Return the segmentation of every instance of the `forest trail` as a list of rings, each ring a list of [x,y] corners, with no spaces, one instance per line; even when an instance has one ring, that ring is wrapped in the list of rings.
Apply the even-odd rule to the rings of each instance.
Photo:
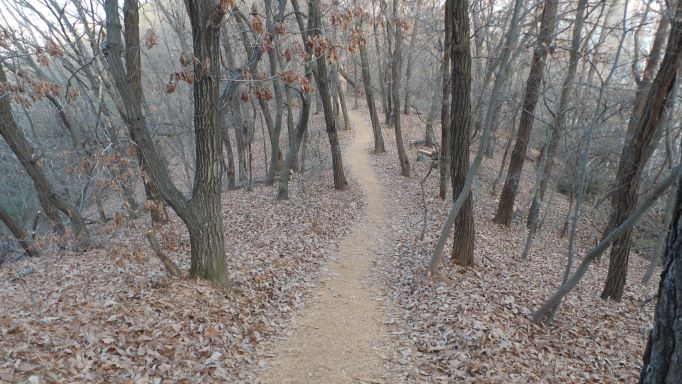
[[[383,190],[369,162],[369,149],[372,143],[372,128],[358,111],[351,111],[351,119],[356,133],[353,141],[343,158],[367,195],[366,215],[341,242],[337,261],[330,265],[330,276],[324,283],[310,305],[303,310],[298,319],[292,335],[279,343],[272,352],[274,357],[262,379],[264,383],[374,383],[392,382],[383,366],[383,360],[388,354],[383,348],[387,336],[382,328],[382,312],[368,283],[368,271],[377,248],[385,237],[385,204]]]

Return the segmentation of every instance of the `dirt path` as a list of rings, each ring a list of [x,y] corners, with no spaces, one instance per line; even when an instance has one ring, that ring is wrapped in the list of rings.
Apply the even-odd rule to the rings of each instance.
[[[378,182],[374,171],[369,164],[369,149],[372,144],[371,127],[359,113],[353,112],[350,116],[356,131],[354,140],[345,154],[344,161],[358,180],[367,195],[366,216],[341,243],[338,260],[330,266],[331,277],[325,282],[313,303],[304,309],[297,321],[294,332],[288,339],[281,342],[272,352],[274,358],[261,381],[265,383],[382,383],[393,382],[383,366],[383,361],[387,354],[384,348],[386,335],[382,328],[383,314],[376,304],[375,295],[369,287],[368,270],[376,248],[385,237],[384,209],[385,203],[381,186]]]

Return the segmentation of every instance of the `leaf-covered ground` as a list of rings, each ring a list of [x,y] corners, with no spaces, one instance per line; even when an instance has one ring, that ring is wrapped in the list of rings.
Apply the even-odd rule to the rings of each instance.
[[[94,249],[81,254],[50,247],[41,258],[8,263],[0,268],[0,382],[162,383],[171,382],[257,382],[257,375],[266,365],[275,337],[290,333],[288,326],[308,296],[325,277],[325,263],[334,257],[339,242],[362,213],[365,198],[352,180],[348,191],[334,192],[329,172],[323,169],[306,176],[304,184],[292,182],[292,200],[284,205],[274,202],[275,188],[258,186],[252,192],[236,191],[224,194],[225,227],[232,292],[228,297],[204,282],[168,278],[144,238],[148,223],[144,219],[133,221],[123,228],[112,223],[100,228]],[[441,274],[449,280],[435,284],[426,278],[425,267],[450,204],[437,199],[437,169],[431,175],[426,186],[428,215],[426,237],[420,242],[422,211],[419,182],[430,164],[416,160],[416,151],[411,149],[412,178],[400,177],[392,130],[383,129],[388,153],[371,159],[387,194],[387,238],[371,271],[384,295],[375,299],[385,311],[385,329],[393,346],[384,366],[403,378],[403,382],[475,382],[498,383],[632,382],[637,378],[654,304],[639,305],[656,292],[656,280],[646,287],[638,284],[647,261],[633,254],[623,303],[604,302],[598,297],[606,274],[607,260],[589,270],[579,287],[567,297],[551,326],[540,327],[530,323],[530,314],[558,287],[565,264],[566,240],[556,237],[569,203],[557,193],[543,230],[538,236],[529,260],[520,260],[524,230],[521,220],[507,229],[491,223],[498,197],[489,194],[501,160],[501,149],[496,160],[486,160],[475,185],[476,267],[465,271],[444,259]],[[177,218],[158,234],[165,251],[187,272],[189,265],[189,241]],[[576,254],[579,259],[599,235],[591,221],[599,218],[597,214],[581,223]],[[328,163],[326,137],[319,135],[310,140],[309,159]],[[415,117],[404,118],[406,140],[421,140],[424,123]],[[526,164],[520,197],[521,204],[528,202],[535,166]],[[343,133],[345,144],[351,135]]]
[[[404,382],[543,383],[591,382],[597,383],[636,382],[656,301],[640,306],[657,291],[657,280],[644,287],[639,283],[648,261],[637,255],[632,255],[623,303],[605,302],[599,298],[608,267],[608,253],[600,265],[593,265],[579,286],[565,299],[552,326],[539,327],[530,321],[531,315],[554,291],[561,281],[566,262],[567,240],[557,237],[569,206],[565,197],[557,193],[542,231],[537,237],[528,260],[520,259],[525,233],[522,217],[507,229],[492,222],[499,196],[490,196],[491,187],[499,169],[502,154],[500,149],[495,160],[484,160],[481,172],[475,183],[474,212],[476,227],[475,267],[467,270],[448,262],[451,241],[446,247],[441,273],[447,280],[436,284],[426,277],[425,271],[441,227],[450,207],[451,195],[443,203],[438,197],[438,169],[433,171],[426,185],[428,216],[425,240],[419,241],[423,214],[419,181],[428,172],[429,162],[412,160],[412,178],[399,177],[394,137],[389,129],[384,131],[389,153],[374,160],[385,185],[391,185],[389,199],[396,202],[392,228],[401,240],[387,247],[376,267],[378,277],[384,281],[384,295],[389,318],[387,322],[388,332],[394,335],[396,355],[392,362],[402,371]],[[594,228],[593,217],[587,217],[580,223],[576,256],[579,261],[600,234]],[[535,163],[526,161],[519,199],[525,204],[530,198],[533,186]],[[406,141],[422,140],[424,123],[413,117],[407,119]]]
[[[274,187],[256,186],[253,191],[234,191],[223,194],[226,242],[232,291],[228,297],[207,283],[180,279],[169,279],[144,237],[149,225],[146,219],[131,221],[126,229],[111,223],[99,229],[100,234],[95,241],[101,246],[84,253],[72,253],[52,247],[43,257],[4,264],[0,269],[0,382],[78,382],[85,383],[254,382],[253,375],[263,363],[259,356],[268,354],[259,345],[274,333],[283,333],[294,312],[302,306],[305,294],[313,289],[326,261],[335,253],[338,243],[362,209],[363,196],[352,180],[348,191],[334,192],[331,175],[323,170],[307,177],[302,187],[299,179],[291,181],[291,201],[276,204]],[[187,274],[189,267],[189,239],[178,218],[173,216],[173,222],[162,229],[158,237],[164,249]],[[309,164],[314,165],[315,145],[311,142],[308,149]],[[345,132],[342,139],[347,142],[350,134]]]

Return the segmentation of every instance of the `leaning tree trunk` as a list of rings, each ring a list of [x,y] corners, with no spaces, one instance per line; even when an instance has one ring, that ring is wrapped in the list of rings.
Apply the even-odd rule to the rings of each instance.
[[[395,44],[392,61],[392,90],[393,116],[396,141],[401,171],[401,174],[406,177],[410,177],[410,163],[405,148],[402,136],[400,101],[401,68],[402,66],[402,29],[397,22],[399,16],[400,0],[393,0],[393,21],[389,23],[389,28],[393,29],[395,40]]]
[[[10,101],[12,97],[8,94],[0,94],[0,133],[31,178],[43,209],[57,231],[61,233],[62,227],[59,221],[59,210],[69,218],[75,237],[84,241],[90,237],[84,221],[78,212],[75,206],[62,197],[46,176],[39,164],[41,156],[32,146],[26,138],[14,119]],[[0,83],[6,83],[7,79],[1,61],[0,64]]]
[[[527,81],[522,112],[516,141],[512,153],[507,176],[498,207],[493,222],[509,226],[512,220],[514,201],[517,193],[522,170],[526,155],[527,148],[534,120],[534,113],[539,97],[540,83],[541,85],[545,63],[556,24],[558,0],[545,0],[539,35],[537,40]]]
[[[327,133],[331,149],[332,157],[332,162],[335,188],[339,190],[345,189],[347,185],[347,181],[344,173],[342,159],[341,148],[339,142],[337,129],[331,97],[329,82],[329,72],[327,66],[327,52],[317,50],[314,52],[316,57],[317,55],[315,77],[322,103],[324,114]],[[309,16],[309,29],[313,38],[320,35],[321,22],[320,5],[320,0],[308,0]]]
[[[470,101],[471,79],[471,56],[469,38],[468,0],[447,0],[450,2],[448,18],[452,20],[451,69],[451,117],[449,129],[452,133],[451,146],[452,159],[451,170],[451,176],[453,196],[454,201],[463,188],[469,165],[469,151],[471,128],[471,105]],[[464,202],[455,222],[453,249],[453,261],[463,266],[472,266],[474,262],[474,249],[475,231],[473,215],[473,198],[470,190]]]
[[[619,224],[629,215],[637,204],[637,189],[639,178],[646,161],[645,153],[653,138],[663,116],[667,99],[672,94],[682,54],[682,0],[677,0],[670,8],[675,11],[665,55],[661,63],[660,68],[647,93],[640,116],[634,116],[637,120],[633,135],[626,139],[616,178],[619,187],[614,207],[615,217],[612,221]],[[602,299],[621,300],[626,279],[629,253],[631,242],[631,229],[615,240],[611,250],[608,273],[604,288],[601,295]]]
[[[124,31],[126,66],[128,78],[134,97],[143,105],[145,104],[144,95],[142,89],[140,47],[138,0],[125,0],[123,9],[125,30]],[[161,225],[167,223],[169,219],[165,204],[158,191],[149,179],[147,167],[145,164],[144,157],[140,151],[136,151],[142,174],[142,180],[147,198],[147,202],[150,212],[152,223]],[[134,131],[129,129],[131,138],[135,143]],[[130,126],[130,122],[126,125]]]

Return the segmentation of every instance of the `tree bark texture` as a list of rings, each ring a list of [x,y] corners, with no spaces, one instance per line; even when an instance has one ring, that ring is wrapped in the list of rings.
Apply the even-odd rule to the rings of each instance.
[[[471,81],[471,55],[469,39],[469,29],[468,0],[448,0],[452,4],[448,7],[450,13],[446,16],[452,20],[451,69],[451,116],[450,121],[452,162],[451,167],[451,179],[453,195],[453,201],[462,191],[469,166],[469,150],[471,130],[471,105],[470,101]],[[473,197],[470,190],[455,221],[454,231],[453,254],[452,258],[454,262],[463,266],[472,266],[474,262],[474,253],[475,231],[473,215]]]

